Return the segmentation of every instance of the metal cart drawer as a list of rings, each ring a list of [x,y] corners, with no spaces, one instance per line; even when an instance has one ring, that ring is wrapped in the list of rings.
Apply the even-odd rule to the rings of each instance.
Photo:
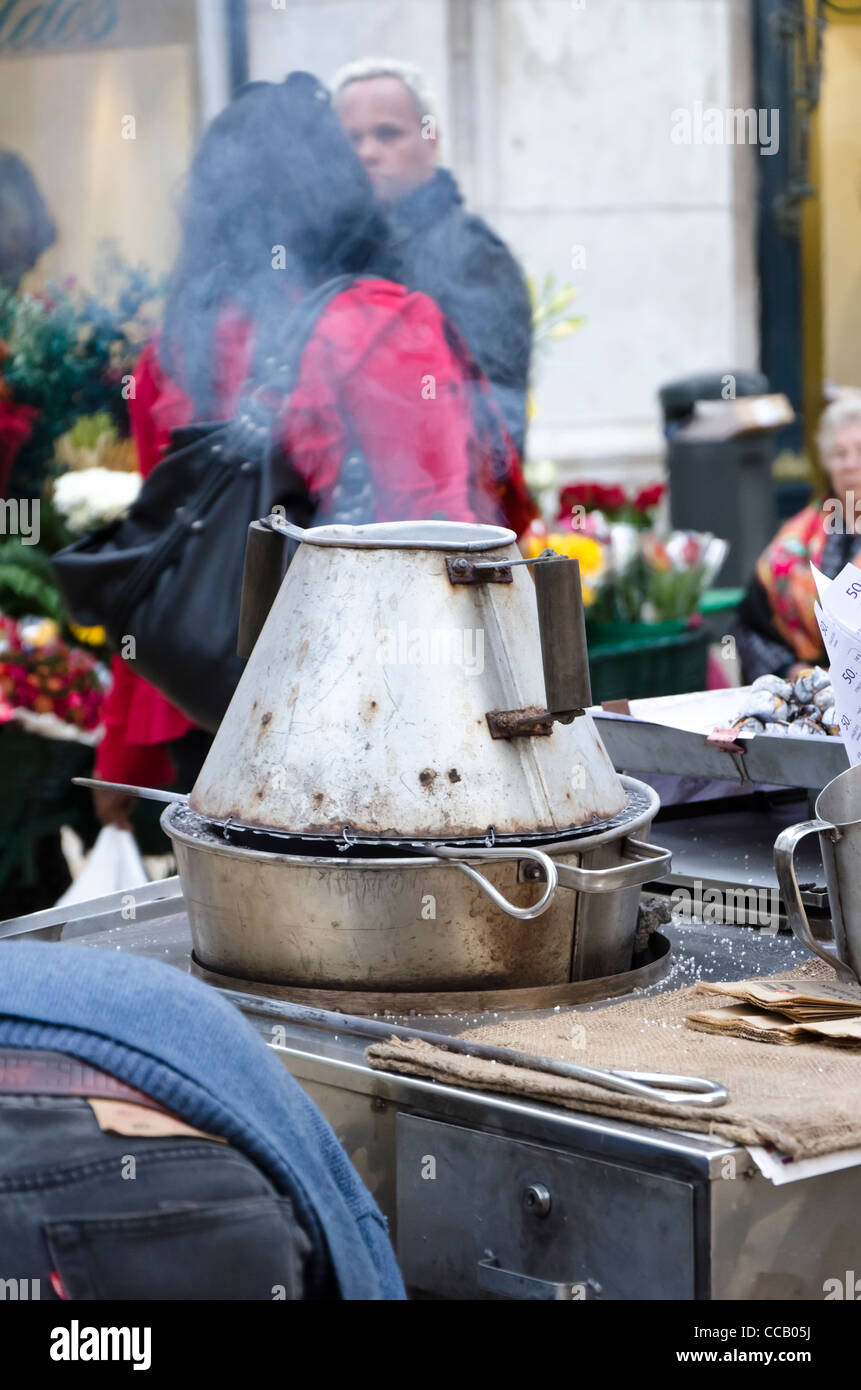
[[[689,1300],[694,1297],[694,1209],[692,1184],[560,1150],[402,1113],[397,1116],[397,1244],[400,1264],[408,1290],[445,1298]]]

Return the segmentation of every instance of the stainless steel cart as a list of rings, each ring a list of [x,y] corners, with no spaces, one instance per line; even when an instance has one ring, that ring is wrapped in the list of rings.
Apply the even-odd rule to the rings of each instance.
[[[330,1028],[291,1023],[274,1007],[247,1016],[322,1109],[387,1216],[409,1292],[414,1296],[456,1299],[822,1299],[824,1282],[858,1266],[858,1215],[861,1206],[861,1155],[840,1169],[777,1186],[761,1173],[746,1150],[724,1142],[596,1116],[373,1070],[364,1059],[365,1042]],[[128,895],[116,895],[72,912],[61,935],[81,947],[144,954],[186,970],[191,966],[191,944],[178,880],[169,880]],[[673,927],[677,964],[655,990],[679,987],[697,971],[706,977],[732,978],[790,965],[800,949],[792,939],[741,928]],[[464,1027],[464,1019],[413,1021],[439,1031]]]

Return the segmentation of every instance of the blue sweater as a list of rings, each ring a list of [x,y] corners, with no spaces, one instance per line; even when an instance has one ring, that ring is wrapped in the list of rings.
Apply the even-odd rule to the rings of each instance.
[[[224,1137],[251,1158],[292,1201],[313,1245],[307,1276],[311,1288],[322,1289],[331,1266],[343,1299],[403,1299],[404,1289],[382,1215],[319,1110],[242,1015],[215,990],[175,968],[147,958],[61,944],[14,942],[0,944],[0,1046],[55,1049],[84,1060],[145,1092],[199,1129]]]

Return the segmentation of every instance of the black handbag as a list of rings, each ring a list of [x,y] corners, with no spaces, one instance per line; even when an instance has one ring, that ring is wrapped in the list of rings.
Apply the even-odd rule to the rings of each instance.
[[[275,379],[246,393],[234,421],[196,424],[172,432],[169,452],[149,476],[125,518],[87,535],[54,555],[51,563],[72,620],[84,625],[105,627],[111,644],[136,673],[153,684],[194,722],[214,733],[227,707],[246,662],[236,654],[246,535],[251,522],[268,514],[276,499],[290,518],[303,526],[312,524],[315,504],[283,460],[280,478],[294,478],[294,489],[273,484],[272,412],[263,399],[277,394],[279,414],[296,379],[301,355],[326,304],[356,281],[354,276],[342,276],[325,283],[304,300],[285,327],[290,358],[280,361]]]

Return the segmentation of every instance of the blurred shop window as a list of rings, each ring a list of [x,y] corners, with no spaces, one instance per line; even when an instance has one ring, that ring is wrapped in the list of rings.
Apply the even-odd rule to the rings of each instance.
[[[22,289],[38,289],[71,275],[85,284],[91,283],[100,244],[112,239],[126,262],[160,272],[169,266],[174,250],[177,203],[197,132],[199,80],[197,5],[165,0],[11,0],[1,0],[0,5],[0,124],[4,147],[15,152],[32,173],[57,232],[53,243],[46,242],[35,270],[23,279]]]

